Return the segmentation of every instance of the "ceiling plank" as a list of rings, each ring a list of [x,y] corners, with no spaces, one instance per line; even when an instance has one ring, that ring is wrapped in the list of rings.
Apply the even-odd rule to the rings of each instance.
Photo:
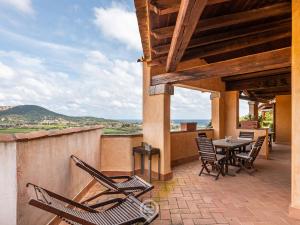
[[[197,57],[198,58],[203,58],[235,51],[258,45],[270,43],[270,42],[280,40],[291,37],[291,33],[292,32],[285,28],[281,31],[278,28],[275,34],[275,31],[270,31],[245,37],[232,40],[225,41],[220,43],[213,44],[192,49],[189,51],[187,51],[183,59],[184,60],[185,60]],[[279,32],[278,34],[277,32],[278,30]]]
[[[199,21],[197,26],[195,30],[195,33],[208,30],[213,29],[244,23],[277,16],[283,15],[287,15],[291,13],[291,5],[288,1],[283,3],[280,3],[258,9],[254,9],[242,12],[216,17],[211,18]],[[160,39],[171,38],[174,32],[175,26],[164,27],[155,29],[151,31],[151,35],[153,35],[156,39]]]
[[[277,89],[282,88],[290,88],[291,86],[291,74],[289,73],[287,74],[282,74],[269,76],[246,79],[235,81],[230,81],[226,82],[226,91],[230,91],[245,90],[249,91],[250,90],[263,90],[267,89],[269,90],[273,88]]]
[[[226,81],[236,81],[246,79],[262,77],[276,75],[282,74],[286,74],[291,73],[291,67],[284,67],[286,68],[282,68],[270,70],[262,71],[246,74],[239,75],[235,76],[224,77],[223,76],[222,81],[228,82]]]
[[[161,16],[164,15],[173,13],[177,13],[179,11],[180,5],[180,1],[176,0],[169,0],[164,4],[159,4],[154,2],[150,3],[150,10],[151,10],[156,13],[156,14]],[[231,1],[229,0],[208,0],[207,3],[207,5],[212,5],[227,2]]]
[[[243,37],[260,33],[270,31],[276,31],[281,28],[286,27],[289,31],[291,27],[291,20],[289,19],[285,19],[283,20],[277,21],[273,21],[268,23],[260,24],[254,26],[242,28],[240,29],[235,29],[219,33],[203,36],[196,38],[191,39],[190,43],[187,47],[187,49],[204,46],[205,45],[217,43],[223,41],[225,41]],[[152,50],[156,55],[160,55],[167,54],[169,51],[170,47],[170,43],[166,44],[164,44],[153,47]]]
[[[168,83],[178,83],[183,81],[205,79],[205,78],[220,77],[231,76],[241,74],[252,73],[267,70],[277,69],[291,66],[291,50],[290,46],[285,48],[279,49],[247,56],[237,58],[196,67],[186,70],[168,73],[158,75],[151,77],[151,85],[163,84]]]
[[[172,39],[169,53],[167,58],[166,69],[167,72],[171,72],[176,70],[176,66],[180,61],[185,51],[186,47],[187,47],[196,27],[202,13],[206,5],[207,0],[182,0],[181,3],[179,12],[177,17],[176,24]]]

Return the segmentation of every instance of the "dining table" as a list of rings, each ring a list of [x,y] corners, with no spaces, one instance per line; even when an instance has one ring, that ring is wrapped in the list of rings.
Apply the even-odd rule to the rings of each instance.
[[[229,161],[233,162],[232,165],[235,166],[234,160],[235,158],[234,157],[235,155],[234,150],[239,149],[245,149],[246,147],[254,142],[254,140],[250,139],[230,139],[232,140],[224,139],[217,139],[219,140],[214,140],[213,143],[216,149],[222,149],[223,152],[225,152],[226,159],[225,166],[225,174],[233,176],[236,174],[230,173],[229,168]]]

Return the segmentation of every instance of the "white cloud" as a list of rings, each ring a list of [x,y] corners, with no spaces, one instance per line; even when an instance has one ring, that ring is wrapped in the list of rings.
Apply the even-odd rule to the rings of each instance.
[[[94,8],[95,18],[94,22],[97,27],[108,37],[115,39],[128,46],[129,48],[137,50],[141,50],[141,44],[136,15],[134,12],[127,11],[127,10],[119,6],[113,6],[110,8]]]
[[[13,70],[9,67],[5,65],[1,62],[0,63],[0,78],[3,79],[11,79],[15,74]]]
[[[108,118],[140,118],[142,105],[141,71],[140,64],[120,60],[108,59],[100,52],[95,51],[87,53],[80,64],[76,65],[78,76],[61,72],[54,71],[48,67],[44,60],[26,55],[19,52],[0,51],[0,75],[1,79],[0,86],[0,105],[37,104],[48,108],[58,112],[70,115],[89,115]],[[7,76],[6,74],[14,74],[14,76]],[[23,61],[28,63],[21,63]]]
[[[192,90],[184,88],[175,87],[175,93],[171,98],[171,118],[174,119],[211,119],[211,108],[210,93],[203,93],[200,91]]]
[[[30,0],[0,0],[0,4],[9,6],[15,8],[17,10],[22,12],[23,13],[29,14],[33,14],[34,12],[32,5],[32,1]]]

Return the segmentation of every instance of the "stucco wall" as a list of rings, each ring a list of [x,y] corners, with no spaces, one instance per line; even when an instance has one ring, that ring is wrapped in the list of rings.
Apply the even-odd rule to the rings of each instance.
[[[291,96],[289,95],[281,95],[276,97],[276,143],[281,144],[290,144],[291,142]]]
[[[14,216],[17,225],[47,224],[54,216],[27,204],[30,198],[26,185],[28,182],[36,184],[69,198],[73,198],[79,193],[91,182],[92,178],[81,170],[70,160],[70,156],[74,154],[86,161],[96,168],[100,169],[100,150],[101,128],[76,128],[61,131],[49,132],[35,132],[27,134],[20,134],[12,135],[11,138],[4,138],[0,136],[0,160],[1,178],[3,183],[1,193],[1,200],[5,200],[1,209],[0,224],[9,225],[15,224],[13,218]],[[6,223],[7,220],[2,221],[4,216],[11,220]]]
[[[17,225],[16,215],[17,189],[17,184],[16,173],[17,175],[16,166],[16,142],[10,142],[8,143],[0,143],[0,178],[1,182],[0,189],[0,225]]]
[[[101,170],[105,172],[125,172],[130,173],[133,171],[132,162],[133,159],[132,154],[132,148],[140,145],[143,140],[143,135],[104,135],[101,139]],[[136,169],[138,169],[140,160],[136,158]]]
[[[213,130],[211,129],[209,130],[203,130],[192,132],[181,131],[175,132],[171,132],[171,154],[172,166],[176,165],[190,161],[194,159],[198,158],[198,149],[195,140],[199,132],[205,132],[209,138],[213,138]]]

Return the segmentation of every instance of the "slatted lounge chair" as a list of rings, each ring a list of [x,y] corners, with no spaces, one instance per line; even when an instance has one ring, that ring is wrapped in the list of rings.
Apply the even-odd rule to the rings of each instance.
[[[143,204],[136,198],[131,195],[123,199],[119,198],[113,199],[94,206],[95,207],[89,207],[73,201],[40,187],[33,184],[26,184],[32,193],[32,197],[29,202],[29,204],[36,207],[56,215],[68,223],[74,225],[126,225],[138,223],[149,224],[158,217],[158,211]],[[107,208],[98,211],[94,208],[104,207],[103,206]]]
[[[254,162],[259,153],[259,152],[261,149],[265,139],[265,136],[259,136],[256,142],[249,153],[240,153],[235,156],[238,162],[239,170],[236,172],[238,173],[242,170],[244,170],[250,174],[251,176],[256,170],[254,166]]]
[[[222,174],[222,176],[225,176],[224,171],[225,160],[225,156],[223,155],[217,154],[213,144],[212,139],[207,138],[203,137],[199,137],[195,139],[198,147],[200,158],[202,162],[202,168],[199,174],[199,176],[201,176],[204,170],[208,173],[203,173],[209,175],[214,176],[216,180],[218,179],[220,174]],[[212,174],[210,170],[208,169],[207,165],[211,165],[212,169],[216,169],[217,173],[216,175]]]
[[[88,173],[98,182],[107,188],[106,190],[84,201],[83,203],[87,203],[94,199],[95,199],[101,196],[101,195],[120,194],[128,195],[132,194],[136,197],[138,197],[149,191],[153,189],[154,186],[145,181],[139,177],[137,176],[107,176],[105,175],[101,172],[92,167],[77,157],[73,155],[71,157],[78,167],[82,169]],[[121,180],[120,182],[116,182],[115,180]]]

